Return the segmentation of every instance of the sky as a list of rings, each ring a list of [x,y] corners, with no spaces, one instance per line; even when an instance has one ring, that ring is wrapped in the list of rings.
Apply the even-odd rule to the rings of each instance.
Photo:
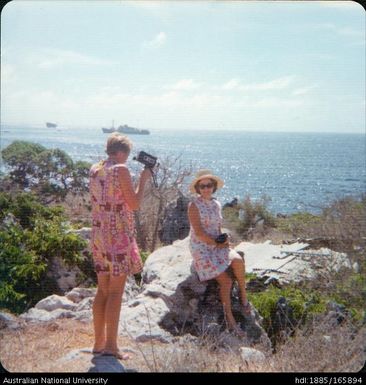
[[[44,125],[46,121],[55,122],[61,127],[98,127],[125,124],[139,128],[169,130],[218,130],[365,133],[365,11],[360,4],[350,1],[184,1],[50,0],[15,0],[6,4],[1,13],[1,124]]]

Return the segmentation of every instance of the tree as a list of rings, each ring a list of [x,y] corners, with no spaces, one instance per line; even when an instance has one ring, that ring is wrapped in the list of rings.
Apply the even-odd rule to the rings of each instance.
[[[177,200],[177,198],[183,195],[182,189],[185,179],[192,174],[192,166],[187,167],[183,165],[179,156],[175,157],[166,157],[161,160],[158,170],[157,177],[158,187],[151,186],[146,188],[142,205],[140,210],[135,213],[135,220],[137,232],[137,240],[139,245],[142,250],[155,250],[158,245],[159,239],[159,232],[167,206],[171,203]]]
[[[34,178],[37,172],[37,156],[47,149],[39,144],[23,141],[14,141],[2,151],[2,157],[4,161],[10,169],[9,176],[12,181],[16,183],[22,188],[28,187],[32,181],[32,177]]]
[[[48,149],[38,144],[24,141],[15,141],[3,150],[2,154],[4,161],[10,169],[9,177],[13,185],[12,187],[19,186],[20,189],[28,188],[38,194],[44,202],[51,203],[53,200],[64,199],[69,192],[78,193],[88,191],[88,176],[90,164],[86,162],[80,161],[74,163],[70,156],[60,149]]]

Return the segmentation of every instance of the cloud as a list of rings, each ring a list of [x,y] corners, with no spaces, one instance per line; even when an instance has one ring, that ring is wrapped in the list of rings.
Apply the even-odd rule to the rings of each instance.
[[[294,76],[285,76],[280,78],[275,79],[265,82],[252,83],[246,84],[243,83],[239,80],[234,78],[228,81],[222,85],[213,87],[214,90],[226,90],[233,91],[231,90],[252,91],[261,91],[283,89],[289,87],[293,81]]]
[[[224,90],[232,90],[239,87],[240,82],[236,79],[231,79],[221,87]]]
[[[74,51],[55,49],[42,49],[35,53],[33,52],[27,59],[30,65],[34,65],[42,69],[50,69],[67,65],[93,65],[97,66],[102,65],[110,65],[114,63],[113,61],[102,59],[95,57],[79,53]]]
[[[297,100],[285,98],[264,98],[256,101],[250,102],[244,101],[243,106],[254,108],[256,107],[263,108],[289,108],[298,107],[304,104],[304,102],[300,100],[296,99]]]
[[[243,85],[239,87],[241,90],[269,90],[282,89],[286,88],[292,83],[294,76],[287,76],[283,77],[266,82],[260,83],[255,83],[251,84]]]
[[[296,96],[301,95],[307,94],[307,93],[316,88],[318,88],[318,86],[316,85],[310,85],[312,86],[307,86],[295,89],[292,93],[292,95]]]
[[[180,91],[191,90],[197,89],[201,87],[201,84],[195,82],[194,80],[190,79],[181,79],[183,80],[179,80],[177,83],[170,85],[165,86],[162,88],[167,89]]]
[[[166,44],[167,39],[167,35],[163,32],[159,32],[153,39],[147,42],[144,42],[143,45],[144,48],[153,49],[157,49],[161,47]]]

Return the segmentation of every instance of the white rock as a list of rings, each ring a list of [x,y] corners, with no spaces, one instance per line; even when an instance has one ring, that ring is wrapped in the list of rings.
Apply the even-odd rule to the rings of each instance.
[[[331,336],[325,335],[324,334],[323,338],[326,343],[331,343],[332,339]]]
[[[80,236],[84,239],[86,240],[90,240],[91,238],[91,228],[87,227],[83,227],[83,228],[76,230],[73,229],[68,232],[74,233]]]
[[[247,364],[261,364],[265,362],[266,358],[263,352],[260,351],[252,348],[246,347],[242,347],[239,349],[241,357]]]
[[[36,309],[50,311],[48,312],[58,309],[73,310],[76,308],[76,304],[65,297],[60,296],[54,294],[39,301],[35,306]]]
[[[51,321],[62,318],[74,318],[75,314],[74,312],[70,310],[58,309],[52,311],[48,311],[41,309],[31,308],[28,312],[21,314],[19,317],[27,321],[36,322],[46,322]]]
[[[17,317],[12,314],[7,312],[1,311],[0,314],[0,329],[5,328],[15,329],[19,327],[19,322],[17,318]]]
[[[93,318],[92,310],[91,309],[89,310],[83,310],[75,312],[74,311],[73,318],[75,319],[84,322],[92,322]]]
[[[245,252],[245,257],[246,271],[273,276],[281,282],[299,281],[303,279],[315,279],[321,273],[327,271],[339,271],[341,267],[352,268],[349,259],[345,253],[338,253],[326,248],[322,248],[317,250],[310,249],[306,249],[309,245],[305,243],[301,243],[297,242],[289,245],[273,245],[270,240],[263,243],[258,243],[242,242],[234,249]]]
[[[360,273],[360,267],[358,263],[356,261],[352,266],[353,271],[356,273]]]
[[[75,303],[78,303],[85,299],[85,298],[94,297],[96,292],[96,288],[90,288],[76,287],[66,294],[65,297],[69,300]]]
[[[86,297],[88,298],[84,298],[81,302],[79,302],[75,310],[77,312],[83,311],[86,310],[91,310],[93,305],[94,299],[94,297]]]
[[[159,323],[164,316],[169,312],[169,309],[165,303],[161,298],[152,298],[140,295],[136,300],[131,302],[130,306],[122,306],[122,309],[120,323],[120,334],[127,335],[141,342],[151,339],[157,339],[163,342],[170,342],[172,337],[170,333],[167,332],[159,326]],[[133,306],[136,304],[137,302],[137,306]]]

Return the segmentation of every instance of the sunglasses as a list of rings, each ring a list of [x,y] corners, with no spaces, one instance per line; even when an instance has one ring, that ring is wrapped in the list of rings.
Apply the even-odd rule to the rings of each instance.
[[[207,184],[200,184],[198,185],[199,189],[212,188],[214,187],[213,183],[209,183]]]

